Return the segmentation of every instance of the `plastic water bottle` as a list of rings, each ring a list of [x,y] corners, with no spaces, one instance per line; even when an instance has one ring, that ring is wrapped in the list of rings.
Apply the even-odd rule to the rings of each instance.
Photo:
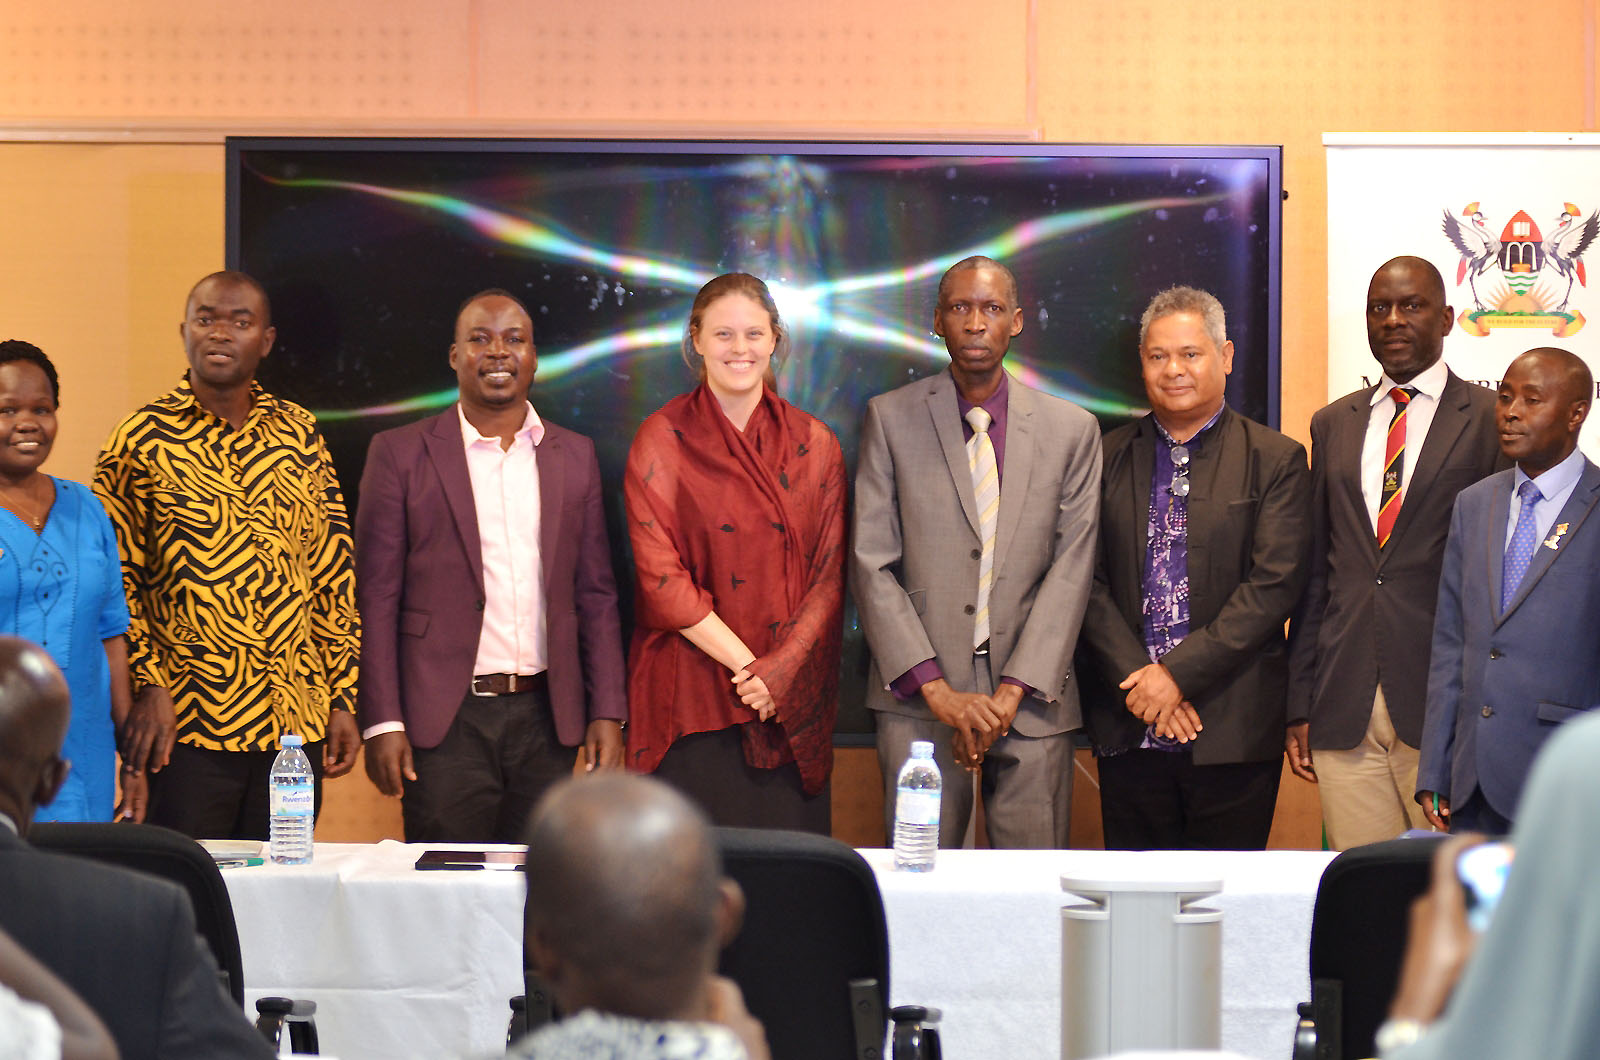
[[[314,781],[310,762],[302,748],[303,737],[285,733],[281,738],[281,749],[272,766],[269,780],[271,861],[281,864],[304,864],[312,861],[314,817]]]
[[[894,863],[897,870],[923,872],[932,871],[938,846],[942,779],[934,758],[934,744],[928,741],[913,741],[910,756],[898,775],[894,837]]]

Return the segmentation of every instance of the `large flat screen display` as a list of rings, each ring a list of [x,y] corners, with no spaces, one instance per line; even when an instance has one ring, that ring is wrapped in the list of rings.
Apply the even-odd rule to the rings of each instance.
[[[678,351],[694,292],[719,272],[748,271],[768,280],[793,339],[792,355],[778,377],[782,395],[832,426],[853,465],[858,424],[868,397],[943,368],[948,356],[931,328],[937,281],[947,266],[972,253],[997,257],[1016,271],[1026,324],[1007,361],[1016,378],[1084,405],[1109,425],[1141,412],[1145,404],[1136,358],[1138,315],[1151,296],[1174,283],[1202,286],[1221,298],[1236,351],[1227,394],[1234,409],[1276,426],[1278,411],[1281,148],[1257,147],[494,140],[292,139],[237,138],[228,140],[228,263],[260,278],[272,297],[278,344],[262,369],[264,384],[317,413],[353,506],[370,435],[443,409],[456,395],[446,355],[458,304],[480,288],[502,287],[520,296],[532,313],[540,363],[532,397],[542,416],[591,436],[598,444],[625,618],[632,604],[620,485],[627,447],[641,419],[693,383]],[[840,731],[870,731],[861,703],[866,649],[848,614]]]

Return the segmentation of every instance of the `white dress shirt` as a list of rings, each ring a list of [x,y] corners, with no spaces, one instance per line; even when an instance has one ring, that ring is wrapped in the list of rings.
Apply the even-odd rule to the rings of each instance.
[[[1369,523],[1375,533],[1381,499],[1388,430],[1395,411],[1395,403],[1389,392],[1393,387],[1404,385],[1418,390],[1408,405],[1406,416],[1405,458],[1401,476],[1400,501],[1403,510],[1404,498],[1448,378],[1448,369],[1442,357],[1431,366],[1404,384],[1395,383],[1384,373],[1371,400],[1371,410],[1362,448],[1360,470],[1362,495],[1368,509]]]
[[[8,986],[0,983],[0,1055],[11,1060],[58,1060],[62,1055],[62,1032],[52,1012],[44,1005],[21,998]]]

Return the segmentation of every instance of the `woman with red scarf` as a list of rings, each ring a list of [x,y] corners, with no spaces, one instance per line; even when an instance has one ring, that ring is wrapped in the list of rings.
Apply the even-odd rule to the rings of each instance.
[[[840,653],[848,485],[839,443],[826,425],[776,396],[773,370],[788,345],[773,298],[760,278],[737,272],[707,282],[694,300],[683,355],[702,382],[644,421],[629,452],[625,483],[627,519],[636,569],[637,607],[629,660],[628,767],[660,776],[695,799],[718,825],[781,827],[827,833],[830,829],[829,790]]]

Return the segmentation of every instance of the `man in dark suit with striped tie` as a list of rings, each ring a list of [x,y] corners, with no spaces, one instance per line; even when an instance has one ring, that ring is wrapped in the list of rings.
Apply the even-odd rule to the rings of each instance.
[[[1419,257],[1396,257],[1379,268],[1370,281],[1365,310],[1369,347],[1384,371],[1377,384],[1333,401],[1312,418],[1313,543],[1307,590],[1291,630],[1291,680],[1286,748],[1294,773],[1319,784],[1327,840],[1336,850],[1393,837],[1409,827],[1428,827],[1414,796],[1421,741],[1431,639],[1442,557],[1454,499],[1460,490],[1494,471],[1500,458],[1494,422],[1495,394],[1455,376],[1440,358],[1454,319],[1438,269]]]

